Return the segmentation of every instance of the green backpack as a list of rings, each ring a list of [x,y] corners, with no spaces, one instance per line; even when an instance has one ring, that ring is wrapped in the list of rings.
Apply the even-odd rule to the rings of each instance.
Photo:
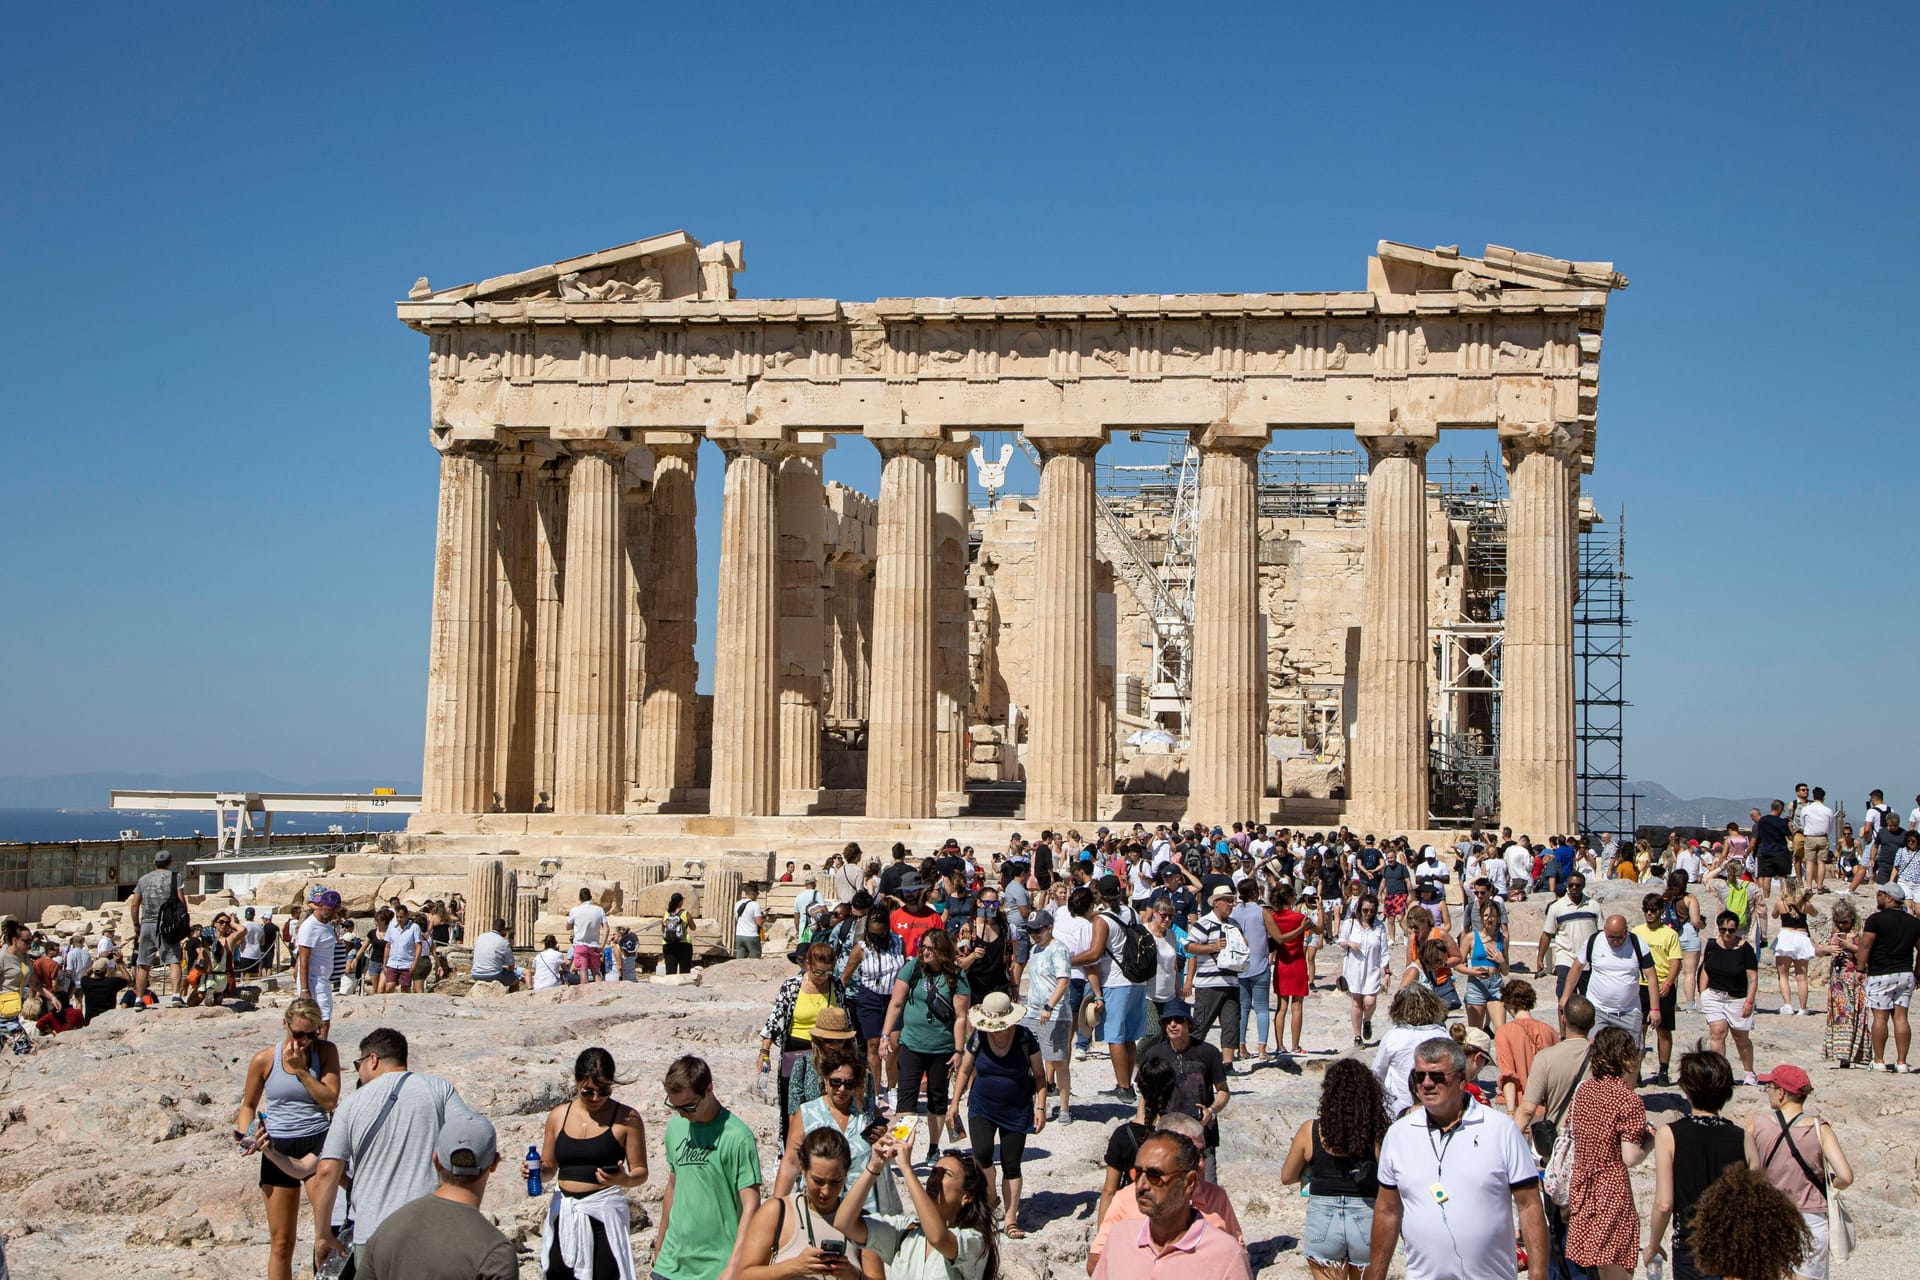
[[[1750,925],[1751,899],[1750,886],[1744,881],[1735,881],[1730,883],[1726,898],[1725,909],[1737,915],[1742,929]]]

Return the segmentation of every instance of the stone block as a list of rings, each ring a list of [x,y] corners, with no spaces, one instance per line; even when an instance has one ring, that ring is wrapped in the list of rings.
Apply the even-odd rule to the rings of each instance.
[[[665,913],[668,902],[676,891],[686,896],[686,905],[698,915],[703,909],[700,884],[686,879],[665,879],[640,889],[627,909],[630,914],[638,918],[656,920]]]

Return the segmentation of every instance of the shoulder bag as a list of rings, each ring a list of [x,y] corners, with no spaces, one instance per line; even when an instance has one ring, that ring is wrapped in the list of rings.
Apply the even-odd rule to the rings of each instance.
[[[1576,1074],[1576,1084],[1550,1119],[1535,1119],[1528,1128],[1537,1153],[1544,1159],[1550,1159],[1557,1143],[1560,1123],[1571,1104],[1579,1085],[1583,1082],[1592,1053],[1591,1043]]]
[[[335,1236],[347,1256],[347,1260],[338,1274],[340,1280],[352,1280],[357,1270],[354,1248],[354,1226],[351,1210],[351,1176],[357,1172],[361,1161],[388,1118],[411,1072],[406,1070],[395,1084],[364,1137],[353,1149],[345,1183],[346,1201],[343,1212],[343,1224]]]
[[[1572,1126],[1558,1130],[1541,1175],[1543,1189],[1553,1204],[1564,1208],[1568,1203],[1575,1158],[1575,1140]],[[1556,1122],[1563,1116],[1587,1081],[1583,1080],[1577,1084],[1556,1116]]]

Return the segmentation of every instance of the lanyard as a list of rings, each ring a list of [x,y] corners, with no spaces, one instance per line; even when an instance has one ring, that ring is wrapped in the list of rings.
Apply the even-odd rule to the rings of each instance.
[[[810,1246],[817,1247],[812,1221],[812,1217],[804,1191],[796,1197],[798,1214],[807,1237]]]
[[[1464,1124],[1465,1116],[1464,1112],[1451,1128],[1442,1131],[1445,1135],[1445,1141],[1436,1141],[1431,1124],[1427,1127],[1430,1147],[1433,1151],[1436,1161],[1436,1178],[1443,1181],[1444,1177],[1444,1159],[1452,1142]]]

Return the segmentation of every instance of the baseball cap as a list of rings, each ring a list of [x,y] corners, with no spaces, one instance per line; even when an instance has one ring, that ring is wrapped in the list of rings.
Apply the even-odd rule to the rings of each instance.
[[[153,861],[156,866],[170,865],[172,861],[172,855],[171,851],[165,848],[160,848],[154,855]]]
[[[1886,884],[1877,886],[1877,892],[1884,894],[1895,901],[1904,901],[1907,896],[1903,887],[1898,881],[1891,881]]]
[[[853,895],[849,905],[856,911],[869,911],[873,905],[872,895],[866,890],[862,889]]]
[[[479,1176],[491,1169],[497,1158],[496,1137],[494,1127],[485,1117],[470,1113],[456,1113],[448,1118],[442,1126],[434,1146],[434,1155],[441,1169],[452,1176],[468,1178]]]
[[[1496,1057],[1496,1047],[1494,1039],[1484,1028],[1472,1027],[1465,1032],[1463,1047],[1469,1050],[1481,1052],[1490,1062]]]
[[[928,886],[917,872],[911,872],[901,878],[898,885],[898,891],[903,897],[918,894],[924,892]]]
[[[325,889],[318,894],[315,900],[317,905],[333,909],[338,909],[342,903],[341,895],[337,891],[330,889]]]
[[[1095,883],[1098,892],[1105,898],[1116,898],[1122,895],[1122,884],[1117,877],[1110,873],[1099,878]]]
[[[1759,1081],[1764,1084],[1776,1085],[1786,1092],[1798,1096],[1804,1096],[1812,1091],[1811,1081],[1805,1070],[1790,1064],[1781,1064],[1772,1071],[1758,1076]]]

